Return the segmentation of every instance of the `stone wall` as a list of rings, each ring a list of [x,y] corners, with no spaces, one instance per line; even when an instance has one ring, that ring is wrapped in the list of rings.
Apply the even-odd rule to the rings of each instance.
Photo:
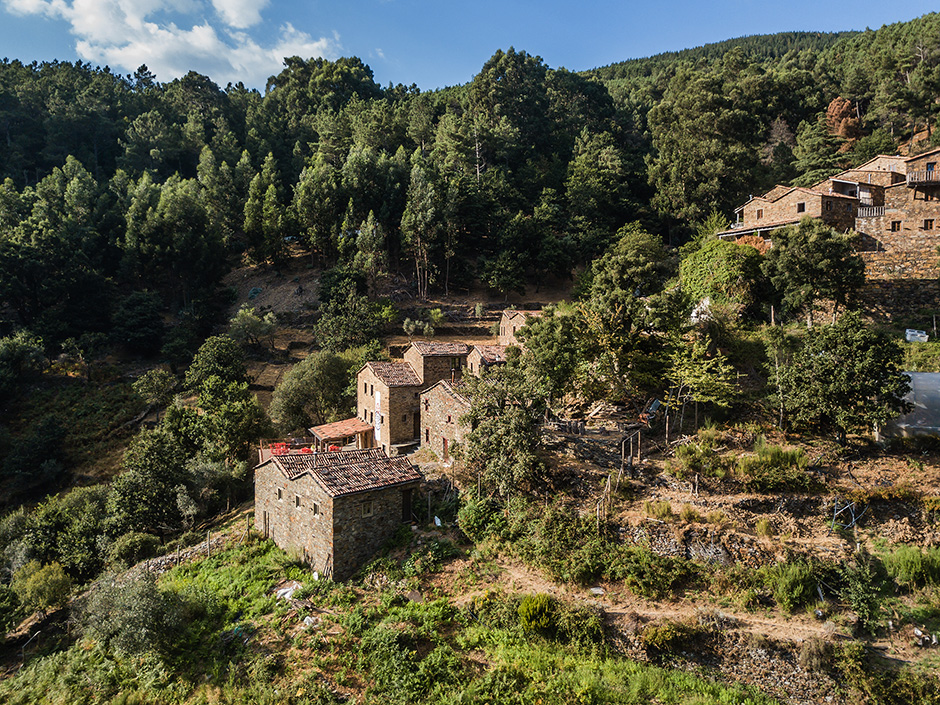
[[[899,317],[909,317],[925,311],[940,310],[940,281],[936,277],[927,279],[870,279],[858,293],[862,309],[869,318],[886,323],[894,321]]]
[[[855,230],[862,235],[865,248],[905,254],[909,257],[936,260],[936,247],[940,244],[940,187],[910,188],[904,184],[886,189],[884,214],[876,217],[857,218]],[[881,272],[875,260],[872,271]],[[931,228],[925,227],[925,221],[934,221]],[[896,278],[880,274],[876,278]]]
[[[454,443],[461,442],[467,429],[459,423],[459,419],[471,410],[467,401],[457,396],[445,384],[437,384],[421,394],[421,437],[422,447],[430,448],[441,460],[449,459]],[[445,453],[444,442],[446,438],[447,450]]]
[[[334,557],[333,529],[334,515],[334,501],[310,475],[303,475],[293,480],[288,480],[272,461],[255,469],[255,527],[264,537],[272,539],[277,546],[299,557],[314,569],[324,573],[331,567]]]
[[[416,348],[412,347],[405,352],[404,360],[410,363],[423,383],[424,389],[442,380],[451,381],[459,380],[466,362],[466,356],[421,355]]]
[[[410,520],[411,498],[418,483],[335,498],[333,511],[334,563],[334,580],[344,580],[350,577],[377,552],[388,539],[392,537],[405,520]],[[403,517],[405,507],[408,511],[409,517]],[[364,507],[372,509],[370,514],[364,511]]]

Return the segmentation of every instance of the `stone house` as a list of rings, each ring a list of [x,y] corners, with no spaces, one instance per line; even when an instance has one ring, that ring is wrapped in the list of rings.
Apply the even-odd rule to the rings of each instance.
[[[471,374],[478,375],[485,369],[497,365],[505,364],[506,360],[506,352],[507,346],[503,345],[474,345],[467,357],[467,369]]]
[[[859,234],[858,253],[865,262],[867,285],[864,293],[870,310],[896,311],[935,307],[940,299],[936,251],[940,239],[940,147],[915,156],[880,155],[859,166],[849,169],[807,188],[778,186],[761,196],[753,197],[736,210],[736,221],[731,228],[718,234],[721,238],[749,244],[770,246],[772,230],[795,223],[805,216],[821,219],[840,231],[853,230]]]
[[[422,391],[443,380],[455,383],[461,378],[471,347],[463,343],[435,343],[420,341],[411,344],[404,354],[402,361],[366,363],[357,373],[357,417],[373,426],[375,444],[391,456],[404,452],[420,444],[421,428],[419,396]]]
[[[443,462],[450,460],[452,450],[455,443],[460,443],[468,429],[459,420],[470,411],[470,402],[449,382],[442,380],[421,393],[421,398],[422,447],[431,448]]]
[[[498,344],[502,346],[520,346],[519,342],[516,338],[516,332],[525,325],[529,317],[540,317],[543,313],[539,310],[516,310],[508,309],[503,311],[500,320],[499,329]]]
[[[286,551],[293,552],[321,574],[340,580],[348,579],[396,532],[401,524],[411,521],[413,493],[422,479],[421,473],[404,458],[389,458],[379,449],[312,452],[288,450],[271,454],[255,468],[255,527],[261,534]]]

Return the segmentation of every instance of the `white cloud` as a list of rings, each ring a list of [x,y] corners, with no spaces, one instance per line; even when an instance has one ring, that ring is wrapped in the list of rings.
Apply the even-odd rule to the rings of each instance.
[[[230,29],[218,30],[205,19],[186,27],[169,20],[168,15],[203,14],[209,8],[198,0],[0,0],[8,11],[21,15],[39,15],[68,22],[76,39],[76,52],[81,59],[131,72],[144,63],[164,82],[194,70],[209,76],[220,85],[240,81],[252,87],[263,87],[267,77],[280,72],[284,57],[291,56],[331,58],[339,53],[339,36],[315,38],[288,23],[281,27],[278,37],[267,46],[262,46],[243,29],[260,23],[261,11],[270,0],[211,0],[214,7]]]
[[[212,0],[212,5],[223,19],[232,27],[242,29],[258,24],[261,20],[261,12],[268,4],[269,0]]]

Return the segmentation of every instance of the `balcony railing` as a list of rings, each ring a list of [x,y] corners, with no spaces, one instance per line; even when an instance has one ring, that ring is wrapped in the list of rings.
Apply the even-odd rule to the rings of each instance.
[[[858,218],[866,218],[883,216],[885,213],[885,206],[875,206],[871,207],[859,207],[857,215]]]
[[[914,171],[907,174],[907,182],[910,186],[912,184],[931,183],[940,183],[940,171],[932,170],[926,170],[922,171]]]
[[[745,227],[745,223],[743,222],[734,222],[730,225],[731,229],[735,229]]]

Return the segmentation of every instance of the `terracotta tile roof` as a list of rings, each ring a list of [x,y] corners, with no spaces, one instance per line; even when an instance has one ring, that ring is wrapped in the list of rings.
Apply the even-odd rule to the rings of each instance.
[[[422,356],[462,356],[468,354],[470,350],[470,346],[464,343],[445,343],[437,342],[417,341],[412,344]]]
[[[267,462],[273,462],[289,480],[294,480],[308,473],[333,497],[386,488],[422,480],[423,476],[405,457],[388,458],[380,448],[369,449],[274,456]]]
[[[310,433],[321,441],[341,439],[363,432],[373,430],[372,425],[357,418],[352,418],[314,427],[309,429]]]
[[[486,364],[492,364],[506,361],[505,352],[508,346],[500,345],[475,345],[474,347],[479,353],[481,357]]]
[[[370,368],[375,376],[389,387],[420,386],[421,382],[415,371],[409,363],[405,362],[391,362],[373,361],[365,364]]]

